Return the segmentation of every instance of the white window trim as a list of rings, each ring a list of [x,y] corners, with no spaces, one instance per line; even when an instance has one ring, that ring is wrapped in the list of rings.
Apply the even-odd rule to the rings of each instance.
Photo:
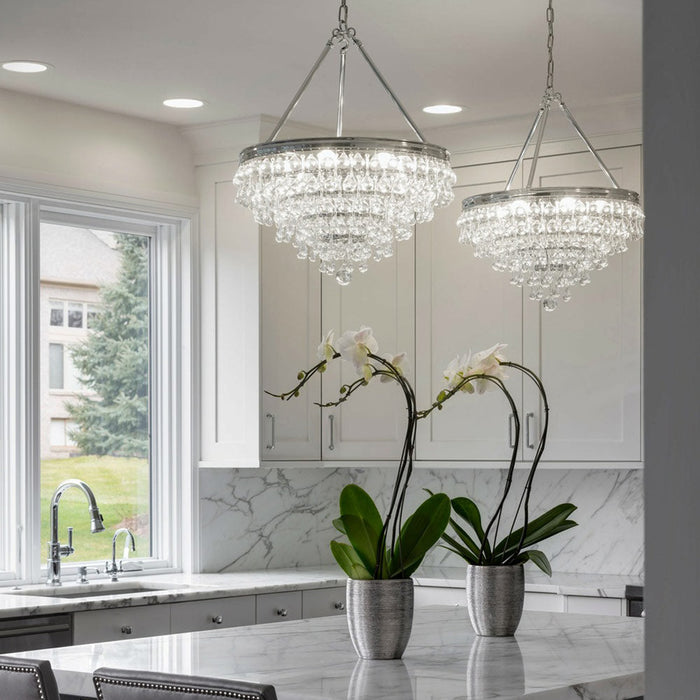
[[[153,546],[160,558],[144,560],[144,573],[195,570],[199,559],[195,532],[198,515],[198,491],[194,468],[195,420],[192,400],[195,393],[193,309],[194,305],[196,212],[137,202],[127,209],[122,198],[95,203],[95,197],[57,200],[49,190],[43,196],[24,197],[14,192],[0,193],[0,201],[6,197],[11,203],[5,206],[7,213],[22,218],[23,235],[18,235],[14,250],[4,235],[0,263],[5,256],[15,274],[4,280],[0,299],[19,298],[20,304],[0,308],[0,322],[17,331],[0,354],[3,382],[6,388],[0,408],[0,440],[3,446],[0,457],[9,468],[9,483],[2,525],[9,537],[4,538],[5,561],[0,566],[18,561],[15,571],[0,572],[0,583],[43,582],[45,575],[46,544],[39,544],[39,392],[39,222],[66,223],[151,235],[151,298],[152,465],[154,477],[152,517],[155,522],[168,524],[155,529]],[[77,561],[63,560],[62,575],[68,581],[76,574]],[[62,531],[69,524],[82,528],[83,523],[60,523]]]

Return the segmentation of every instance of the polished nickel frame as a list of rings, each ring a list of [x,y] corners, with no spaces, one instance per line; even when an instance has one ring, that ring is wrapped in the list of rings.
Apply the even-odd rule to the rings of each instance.
[[[620,188],[580,187],[550,187],[548,188],[526,188],[515,190],[506,190],[476,195],[465,198],[462,203],[463,210],[478,206],[508,202],[520,199],[529,199],[573,197],[588,199],[599,199],[623,201],[639,205],[639,196],[636,192]]]

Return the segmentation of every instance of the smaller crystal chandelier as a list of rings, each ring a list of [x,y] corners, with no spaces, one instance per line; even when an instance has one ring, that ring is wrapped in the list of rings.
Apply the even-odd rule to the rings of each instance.
[[[447,205],[453,198],[452,188],[456,178],[450,166],[449,154],[444,148],[427,143],[367,53],[354,28],[347,25],[347,3],[341,0],[338,17],[339,23],[267,141],[244,149],[240,155],[240,165],[233,180],[238,189],[236,201],[252,210],[255,220],[261,225],[277,227],[276,241],[291,243],[297,250],[297,257],[319,262],[321,272],[334,276],[341,285],[348,285],[355,270],[366,271],[369,259],[377,261],[392,256],[394,241],[409,240],[416,224],[432,220],[434,208]],[[375,137],[343,137],[343,118],[346,53],[351,43],[356,46],[419,140],[408,141]],[[283,140],[275,140],[325,57],[333,46],[339,47],[340,59],[336,137]]]
[[[548,36],[548,66],[546,90],[533,124],[503,191],[473,196],[462,201],[462,213],[458,220],[459,242],[473,245],[475,257],[492,258],[494,270],[511,272],[511,284],[530,287],[530,299],[541,301],[545,310],[556,310],[559,301],[569,301],[571,286],[588,284],[590,271],[606,268],[608,256],[626,251],[628,242],[642,237],[644,216],[637,193],[620,188],[565,104],[560,93],[554,91],[553,31],[554,15],[552,0],[549,0],[547,12]],[[549,112],[553,105],[557,104],[609,180],[611,187],[560,187],[540,188],[532,187],[537,162]],[[525,189],[511,190],[511,186],[536,133],[532,164]]]

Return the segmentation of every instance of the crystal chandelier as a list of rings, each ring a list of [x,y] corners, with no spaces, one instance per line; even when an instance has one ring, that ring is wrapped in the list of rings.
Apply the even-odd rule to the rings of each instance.
[[[560,93],[554,91],[553,31],[554,13],[551,0],[547,12],[548,38],[548,65],[546,90],[533,124],[503,191],[473,196],[463,200],[462,213],[458,220],[459,242],[473,245],[475,257],[492,259],[494,270],[511,272],[511,284],[530,287],[530,299],[541,301],[545,310],[551,311],[557,308],[559,301],[569,301],[571,286],[589,284],[591,271],[606,268],[608,256],[626,251],[628,242],[642,237],[644,216],[637,193],[620,188],[565,104]],[[553,105],[558,106],[610,182],[610,187],[560,187],[538,188],[532,186],[548,115]],[[533,158],[525,188],[512,190],[511,186],[534,137]]]
[[[370,260],[378,261],[393,254],[394,241],[408,240],[412,235],[415,225],[432,220],[434,208],[448,205],[453,197],[452,187],[456,179],[450,165],[449,154],[443,147],[428,144],[367,53],[354,28],[347,25],[347,0],[341,0],[337,26],[267,141],[244,149],[240,155],[240,164],[232,182],[238,187],[236,201],[252,210],[256,223],[276,227],[276,241],[291,243],[297,250],[297,258],[319,262],[321,272],[334,276],[341,285],[348,285],[355,270],[365,272]],[[375,137],[350,137],[342,136],[346,54],[351,45],[356,46],[419,140],[408,141]],[[325,57],[333,47],[339,48],[340,65],[336,137],[275,140]]]

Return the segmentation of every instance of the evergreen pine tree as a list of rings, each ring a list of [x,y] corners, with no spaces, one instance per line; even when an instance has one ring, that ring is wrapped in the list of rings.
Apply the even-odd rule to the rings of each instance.
[[[82,395],[66,405],[70,415],[78,428],[70,435],[84,454],[147,457],[149,450],[148,422],[149,358],[149,256],[148,239],[137,235],[117,234],[117,249],[121,254],[121,265],[117,281],[101,289],[101,309],[94,321],[88,338],[71,349],[72,359],[80,377],[81,384],[96,395]]]

